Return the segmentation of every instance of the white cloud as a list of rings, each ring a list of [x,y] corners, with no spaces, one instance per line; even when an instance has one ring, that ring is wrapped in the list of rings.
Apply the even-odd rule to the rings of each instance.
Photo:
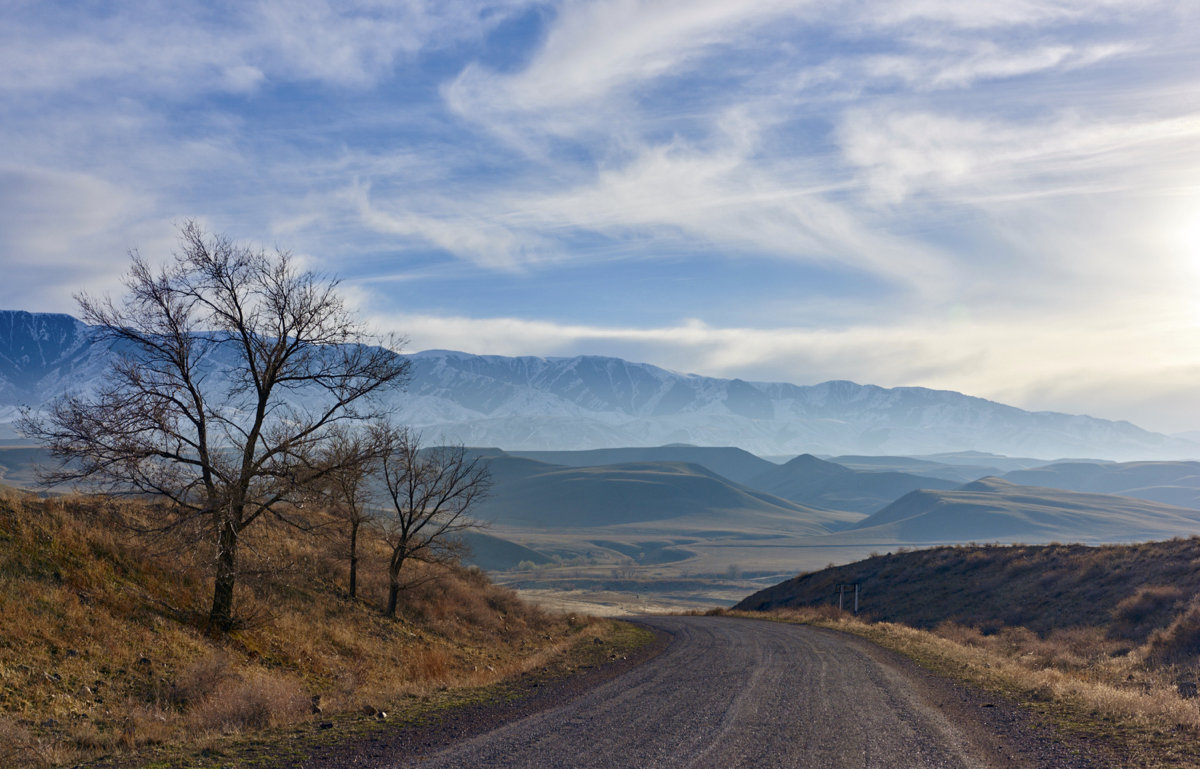
[[[935,43],[926,41],[917,49],[907,53],[869,56],[856,63],[843,63],[850,72],[861,71],[861,77],[868,81],[897,79],[916,91],[969,87],[979,80],[993,80],[1025,76],[1047,71],[1066,71],[1086,67],[1110,58],[1130,53],[1131,47],[1126,44],[1109,44],[1079,47],[1065,44],[1050,44],[1027,48],[1006,49],[991,41],[971,41],[965,45],[939,38]]]
[[[74,304],[70,297],[84,287],[97,292],[119,290],[119,277],[127,268],[127,251],[139,244],[133,238],[142,237],[142,244],[154,247],[162,244],[163,225],[143,219],[142,212],[148,205],[148,198],[89,175],[26,167],[0,167],[0,255],[7,280],[0,281],[0,307],[36,310],[70,311]]]
[[[778,10],[779,3],[748,4],[724,2],[720,0],[651,2],[632,0],[609,0],[605,2],[570,2],[562,5],[554,25],[534,59],[519,74],[502,74],[477,66],[469,67],[445,90],[450,103],[462,113],[526,111],[594,103],[613,93],[670,73],[706,49],[734,35],[740,26],[750,20],[760,23]]]
[[[675,239],[733,255],[744,254],[818,263],[839,263],[905,282],[917,276],[928,289],[941,285],[942,271],[935,250],[892,237],[845,206],[830,201],[830,194],[839,190],[816,176],[786,180],[758,168],[745,149],[735,142],[720,150],[705,152],[680,144],[649,148],[623,167],[601,172],[594,183],[528,201],[524,205],[539,228],[576,227],[617,236],[647,237],[667,241]]]
[[[1162,183],[1164,174],[1175,175],[1200,169],[1200,113],[1131,121],[1114,122],[1061,113],[1036,122],[1015,123],[996,119],[962,118],[953,115],[882,108],[849,110],[838,133],[847,161],[861,169],[865,183],[881,202],[896,204],[917,193],[978,202],[1122,190],[1143,192]]]
[[[1132,12],[1151,12],[1155,7],[1168,10],[1174,5],[1167,0],[1140,0],[1133,2],[1126,0],[1008,0],[1004,3],[990,0],[907,0],[901,3],[887,1],[860,6],[860,12],[855,18],[861,22],[884,28],[892,28],[916,23],[927,24],[943,24],[949,27],[967,30],[984,30],[1015,27],[1028,27],[1117,16]]]
[[[421,50],[463,40],[478,39],[526,3],[418,0],[402,2],[306,0],[206,3],[164,3],[144,0],[121,3],[103,15],[88,15],[75,8],[46,3],[30,3],[23,14],[14,10],[0,29],[0,89],[14,93],[42,93],[105,81],[118,81],[131,93],[153,92],[182,98],[204,90],[245,91],[269,78],[290,81],[311,79],[339,85],[366,86],[389,74],[398,59]]]

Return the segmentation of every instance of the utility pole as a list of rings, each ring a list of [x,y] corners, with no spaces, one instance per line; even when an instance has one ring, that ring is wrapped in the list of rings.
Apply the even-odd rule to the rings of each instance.
[[[859,583],[852,584],[838,584],[835,589],[838,591],[838,604],[839,610],[844,610],[844,600],[846,592],[849,588],[853,588],[854,592],[854,614],[857,614],[859,607]]]

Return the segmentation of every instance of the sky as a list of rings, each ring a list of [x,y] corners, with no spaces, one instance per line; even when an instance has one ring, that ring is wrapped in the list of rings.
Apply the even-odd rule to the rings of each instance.
[[[0,0],[0,308],[74,313],[77,291],[119,295],[131,248],[151,259],[168,258],[187,219],[255,247],[288,249],[313,269],[340,276],[345,295],[371,327],[406,335],[410,351],[438,348],[497,355],[610,355],[703,375],[808,384],[834,379],[958,390],[1025,408],[1091,414],[1172,434],[1200,426],[1200,3],[1132,0],[685,0],[565,2],[243,0],[207,2]]]

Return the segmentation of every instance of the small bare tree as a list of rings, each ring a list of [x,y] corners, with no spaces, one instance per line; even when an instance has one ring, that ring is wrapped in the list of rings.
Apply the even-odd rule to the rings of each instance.
[[[69,394],[55,401],[46,414],[24,413],[19,429],[47,445],[63,464],[46,482],[90,481],[94,488],[123,493],[162,495],[173,502],[173,514],[162,528],[197,522],[214,550],[214,589],[208,623],[216,630],[231,630],[240,534],[266,515],[288,520],[288,502],[337,468],[318,459],[318,449],[336,425],[375,418],[381,409],[371,396],[405,379],[408,363],[384,343],[376,344],[353,319],[336,292],[338,281],[298,269],[288,252],[267,253],[239,246],[222,236],[210,236],[191,221],[181,228],[181,249],[168,264],[157,271],[135,251],[125,283],[128,292],[120,303],[77,294],[84,321],[97,326],[117,356],[109,375],[92,395]]]
[[[363,526],[375,520],[376,514],[374,507],[377,502],[377,479],[384,454],[391,434],[385,425],[373,424],[368,429],[351,430],[340,427],[331,433],[321,452],[321,464],[332,468],[316,493],[317,499],[344,527],[347,547],[346,556],[349,563],[348,594],[351,599],[357,597],[357,577],[359,561],[358,540]]]
[[[468,512],[490,489],[490,473],[479,457],[469,458],[463,446],[422,447],[419,435],[403,427],[392,431],[390,445],[383,455],[382,468],[390,506],[386,516],[380,521],[385,540],[392,550],[389,559],[389,593],[385,614],[395,617],[400,591],[408,585],[401,581],[401,570],[409,559],[432,563],[452,560],[459,552],[461,541],[455,535],[468,529],[483,526],[481,522],[469,517]]]

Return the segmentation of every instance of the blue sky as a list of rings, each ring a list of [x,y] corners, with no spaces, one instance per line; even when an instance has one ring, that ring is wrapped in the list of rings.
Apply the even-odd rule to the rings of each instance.
[[[245,242],[292,250],[314,268],[337,273],[365,320],[410,337],[410,349],[444,348],[509,355],[609,354],[707,375],[813,383],[830,379],[954,389],[1022,406],[1125,419],[1166,433],[1200,428],[1200,7],[1177,2],[1026,0],[574,2],[182,2],[64,3],[0,1],[0,307],[73,313],[76,290],[118,292],[130,247],[152,257],[171,253],[177,224],[188,217]]]

